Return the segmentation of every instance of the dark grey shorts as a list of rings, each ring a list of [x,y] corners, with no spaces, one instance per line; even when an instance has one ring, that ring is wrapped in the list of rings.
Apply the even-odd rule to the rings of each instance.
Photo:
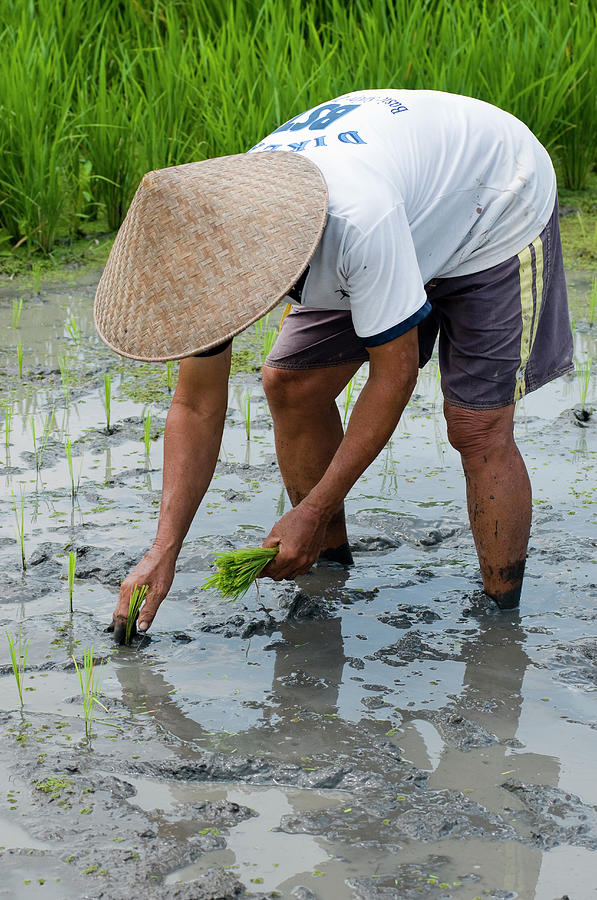
[[[445,399],[453,405],[474,409],[489,409],[507,406],[551,380],[572,370],[573,342],[570,326],[556,203],[551,219],[542,233],[519,253],[506,261],[481,272],[452,278],[433,279],[425,287],[433,311],[418,325],[420,368],[428,362],[439,333],[439,356],[442,388]],[[278,338],[266,361],[267,366],[286,369],[312,369],[366,361],[369,353],[354,331],[350,311],[318,310],[293,306],[283,320]]]

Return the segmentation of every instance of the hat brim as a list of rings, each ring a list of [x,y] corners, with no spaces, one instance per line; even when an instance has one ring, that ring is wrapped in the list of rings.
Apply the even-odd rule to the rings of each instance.
[[[271,309],[288,293],[308,264],[320,240],[327,219],[327,186],[318,166],[297,153],[268,151],[217,158],[150,172],[143,178],[116,238],[98,286],[94,304],[94,321],[101,339],[119,354],[136,360],[159,361],[179,359],[208,350],[243,331]]]

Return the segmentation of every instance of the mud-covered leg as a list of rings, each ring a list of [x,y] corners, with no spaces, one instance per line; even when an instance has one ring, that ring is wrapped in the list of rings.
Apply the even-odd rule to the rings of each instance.
[[[450,443],[460,452],[466,481],[468,511],[486,593],[503,609],[516,607],[520,599],[531,521],[531,486],[526,468],[513,436],[514,405],[495,410],[473,410],[461,409],[446,402],[444,406]]]
[[[322,369],[289,370],[263,366],[263,384],[273,418],[277,457],[286,489],[294,507],[299,503],[324,474],[343,437],[343,430],[340,416],[335,400],[359,367],[360,363],[349,363]],[[343,504],[329,522],[321,557],[347,565],[353,561],[348,546]]]

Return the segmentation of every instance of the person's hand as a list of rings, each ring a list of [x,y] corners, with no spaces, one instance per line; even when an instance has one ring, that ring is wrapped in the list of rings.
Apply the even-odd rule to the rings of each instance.
[[[113,620],[110,628],[114,633],[114,639],[121,644],[125,638],[125,632],[131,594],[135,586],[147,585],[148,589],[144,603],[139,614],[137,626],[139,631],[144,632],[149,628],[154,619],[160,605],[165,598],[171,586],[175,572],[176,556],[152,547],[121,584],[119,598],[113,616]]]
[[[308,500],[304,500],[283,516],[273,527],[269,535],[263,542],[262,546],[267,547],[279,546],[279,551],[275,558],[261,571],[260,576],[270,577],[274,580],[291,579],[298,575],[306,574],[319,556],[326,530],[327,522],[318,510],[308,504]]]

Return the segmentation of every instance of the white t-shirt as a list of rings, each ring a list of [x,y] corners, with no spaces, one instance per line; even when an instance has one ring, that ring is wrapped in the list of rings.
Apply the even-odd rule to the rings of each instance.
[[[430,310],[423,285],[434,277],[453,277],[480,271],[508,259],[537,237],[550,219],[556,196],[555,174],[547,152],[524,124],[508,113],[476,99],[434,91],[369,90],[346,94],[289,120],[249,151],[277,150],[303,153],[320,168],[329,189],[328,221],[301,288],[288,299],[308,307],[351,310],[356,333],[370,346],[387,342],[414,327]]]

